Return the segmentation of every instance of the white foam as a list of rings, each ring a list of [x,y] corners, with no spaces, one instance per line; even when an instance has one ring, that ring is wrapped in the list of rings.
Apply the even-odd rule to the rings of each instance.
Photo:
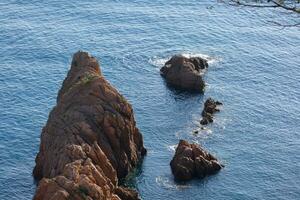
[[[213,133],[213,132],[210,128],[203,126],[201,126],[201,127],[197,129],[198,133],[198,135],[203,137],[205,135],[209,135]]]
[[[195,57],[199,57],[203,58],[207,60],[208,64],[212,64],[218,62],[220,59],[215,58],[205,54],[197,53],[181,53],[183,54],[179,54],[187,58]]]
[[[189,188],[192,186],[188,184],[180,184],[176,183],[168,177],[164,176],[159,176],[157,177],[156,178],[156,182],[159,186],[170,189],[184,189]]]
[[[174,152],[175,152],[176,148],[177,148],[177,144],[173,145],[171,145],[167,147],[169,151]]]
[[[153,65],[158,67],[162,67],[170,58],[160,58],[156,56],[152,58],[150,58],[149,63]]]
[[[212,64],[221,61],[221,59],[209,56],[209,55],[198,53],[182,53],[178,54],[181,55],[187,58],[195,57],[199,57],[203,58],[207,60],[208,64]],[[149,59],[149,63],[157,67],[162,67],[171,57],[172,56],[164,57],[165,58],[161,57],[155,56],[154,57]]]

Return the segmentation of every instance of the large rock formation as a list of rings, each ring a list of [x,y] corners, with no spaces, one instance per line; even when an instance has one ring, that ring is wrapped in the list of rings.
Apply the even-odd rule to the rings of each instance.
[[[206,60],[199,57],[195,57],[187,58],[183,56],[179,55],[175,55],[168,61],[165,64],[160,70],[161,74],[166,80],[169,84],[175,87],[186,90],[190,90],[199,92],[203,92],[205,85],[205,83],[201,75],[204,69],[208,68],[208,64]]]
[[[73,58],[71,68],[58,94],[57,100],[57,104],[51,112],[46,125],[42,131],[40,149],[36,159],[36,165],[33,172],[34,177],[40,181],[35,195],[33,200],[64,200],[68,199],[77,200],[87,199],[91,200],[112,199],[116,200],[123,199],[138,199],[138,195],[134,190],[118,187],[118,179],[123,178],[140,162],[146,151],[143,145],[143,138],[137,127],[134,119],[132,107],[119,92],[108,83],[102,75],[97,60],[85,52],[77,52]]]
[[[184,140],[180,140],[174,156],[170,164],[172,172],[176,180],[183,181],[187,181],[193,178],[193,177],[202,178],[208,175],[214,174],[218,172],[223,166],[218,162],[216,158],[204,150],[199,146],[195,144],[190,144]]]
[[[217,107],[222,104],[221,102],[213,100],[212,98],[208,98],[204,104],[204,108],[202,112],[202,118],[199,124],[206,125],[213,122],[213,114],[220,111]]]

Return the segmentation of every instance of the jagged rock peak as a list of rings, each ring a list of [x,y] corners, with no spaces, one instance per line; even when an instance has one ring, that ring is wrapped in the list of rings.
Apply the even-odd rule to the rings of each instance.
[[[40,180],[34,199],[35,200],[51,200],[70,199],[74,200],[91,199],[95,200],[100,199],[138,199],[138,194],[133,190],[118,186],[118,179],[124,178],[132,169],[136,167],[146,153],[146,150],[143,145],[143,139],[139,130],[136,126],[132,107],[118,91],[105,80],[101,73],[98,61],[87,53],[80,51],[74,54],[71,67],[58,94],[57,104],[50,113],[46,126],[42,129],[40,148],[36,158],[36,165],[33,172],[35,179]]]

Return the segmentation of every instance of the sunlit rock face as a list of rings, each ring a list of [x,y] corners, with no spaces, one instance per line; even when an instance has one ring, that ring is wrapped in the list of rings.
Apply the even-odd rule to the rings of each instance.
[[[38,186],[34,199],[37,200],[57,200],[70,199],[75,200],[88,199],[92,200],[103,199],[138,199],[138,195],[135,191],[118,186],[118,179],[123,178],[140,162],[146,151],[143,145],[143,139],[141,134],[136,126],[132,107],[118,91],[106,81],[102,74],[98,63],[96,59],[85,52],[76,52],[73,57],[71,68],[68,73],[58,94],[57,100],[57,104],[50,113],[46,126],[42,129],[40,148],[36,158],[36,165],[33,172],[35,179],[40,180]]]

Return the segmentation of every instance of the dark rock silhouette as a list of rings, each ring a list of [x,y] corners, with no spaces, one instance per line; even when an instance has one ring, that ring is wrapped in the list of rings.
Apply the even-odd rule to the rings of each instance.
[[[208,98],[204,104],[204,108],[202,112],[202,118],[199,124],[206,125],[213,122],[213,113],[221,111],[216,107],[223,104],[222,103],[218,101],[213,100],[212,98]]]
[[[186,181],[190,180],[195,177],[198,178],[202,178],[208,175],[214,174],[218,172],[223,166],[218,162],[216,158],[204,150],[198,145],[194,144],[191,144],[184,140],[180,140],[174,156],[170,164],[172,172],[176,180],[181,181]]]
[[[146,151],[143,145],[143,138],[136,125],[131,105],[126,100],[116,89],[107,82],[101,73],[97,60],[85,52],[77,52],[73,57],[72,66],[58,94],[57,100],[57,104],[50,113],[46,126],[42,129],[40,149],[36,159],[36,165],[33,172],[35,179],[40,180],[33,200],[64,200],[68,199],[77,200],[89,199],[87,200],[109,199],[116,200],[125,199],[138,199],[138,195],[136,191],[118,186],[118,179],[123,178],[140,162]]]
[[[115,194],[117,194],[120,199],[125,200],[132,200],[139,199],[138,194],[135,190],[123,187],[117,187],[115,190]]]
[[[195,57],[187,58],[183,56],[179,55],[175,55],[168,61],[165,64],[160,70],[161,74],[166,80],[167,83],[177,88],[199,92],[203,92],[204,91],[205,83],[201,75],[204,69],[208,68],[208,64],[206,60],[199,57]]]

